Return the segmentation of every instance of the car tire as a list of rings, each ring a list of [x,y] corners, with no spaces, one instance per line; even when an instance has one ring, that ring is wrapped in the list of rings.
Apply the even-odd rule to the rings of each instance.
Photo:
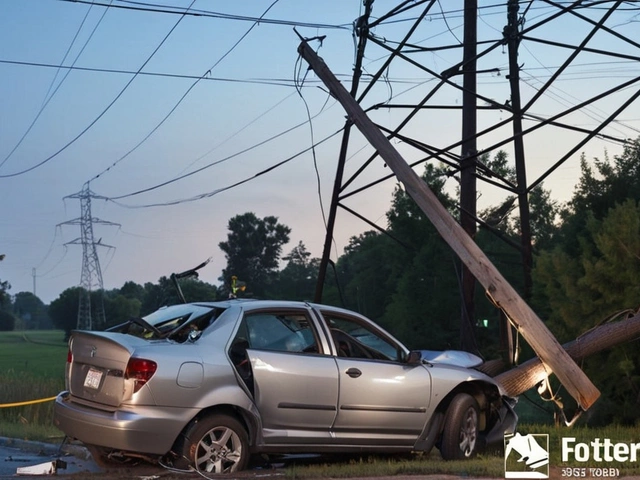
[[[245,429],[239,421],[229,415],[221,414],[213,414],[201,418],[192,423],[187,429],[177,449],[182,461],[176,462],[185,468],[191,467],[204,474],[223,474],[237,472],[246,469],[250,457],[248,437]]]
[[[454,397],[449,406],[445,419],[440,446],[441,457],[446,460],[452,460],[470,458],[476,454],[479,444],[479,407],[477,402],[471,395],[464,393],[460,393]]]

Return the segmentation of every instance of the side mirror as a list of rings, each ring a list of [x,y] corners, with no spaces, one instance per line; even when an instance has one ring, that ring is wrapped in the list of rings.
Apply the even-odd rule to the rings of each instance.
[[[414,365],[422,364],[422,353],[419,351],[415,350],[410,352],[407,358],[407,364]]]

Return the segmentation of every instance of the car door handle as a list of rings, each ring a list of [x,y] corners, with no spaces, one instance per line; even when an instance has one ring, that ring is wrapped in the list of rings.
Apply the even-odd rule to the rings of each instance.
[[[349,368],[345,373],[349,376],[353,378],[355,378],[359,377],[362,373],[359,369],[355,368]]]

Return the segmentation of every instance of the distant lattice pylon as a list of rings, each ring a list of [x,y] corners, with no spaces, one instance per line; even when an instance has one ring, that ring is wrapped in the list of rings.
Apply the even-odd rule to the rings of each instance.
[[[105,322],[105,316],[103,298],[104,285],[97,250],[97,246],[109,248],[116,248],[109,245],[103,244],[100,239],[96,242],[94,236],[93,225],[98,224],[114,226],[120,226],[115,223],[101,220],[92,216],[91,211],[91,199],[106,199],[106,197],[97,195],[90,190],[89,182],[86,182],[81,191],[64,198],[76,198],[81,200],[81,217],[65,222],[59,225],[81,225],[81,236],[66,244],[80,244],[83,248],[83,255],[80,285],[80,293],[77,323],[77,328],[89,330],[102,327]],[[99,304],[93,310],[95,317],[95,322],[92,318],[91,293],[95,290],[99,291]]]

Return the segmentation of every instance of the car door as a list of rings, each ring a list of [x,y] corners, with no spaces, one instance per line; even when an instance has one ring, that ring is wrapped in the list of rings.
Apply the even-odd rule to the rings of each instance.
[[[317,442],[319,437],[329,438],[331,426],[335,420],[338,398],[338,373],[334,357],[324,351],[326,343],[319,341],[317,329],[307,309],[270,309],[256,312],[250,312],[245,315],[240,331],[246,331],[248,344],[247,355],[250,361],[253,378],[254,399],[261,416],[265,442],[273,444],[282,443]]]
[[[351,441],[366,444],[413,445],[427,423],[431,391],[431,376],[423,365],[407,364],[403,359],[403,348],[375,326],[356,317],[324,311],[322,314],[331,332],[337,354],[336,361],[339,373],[339,388],[338,413],[333,428],[336,436]]]

